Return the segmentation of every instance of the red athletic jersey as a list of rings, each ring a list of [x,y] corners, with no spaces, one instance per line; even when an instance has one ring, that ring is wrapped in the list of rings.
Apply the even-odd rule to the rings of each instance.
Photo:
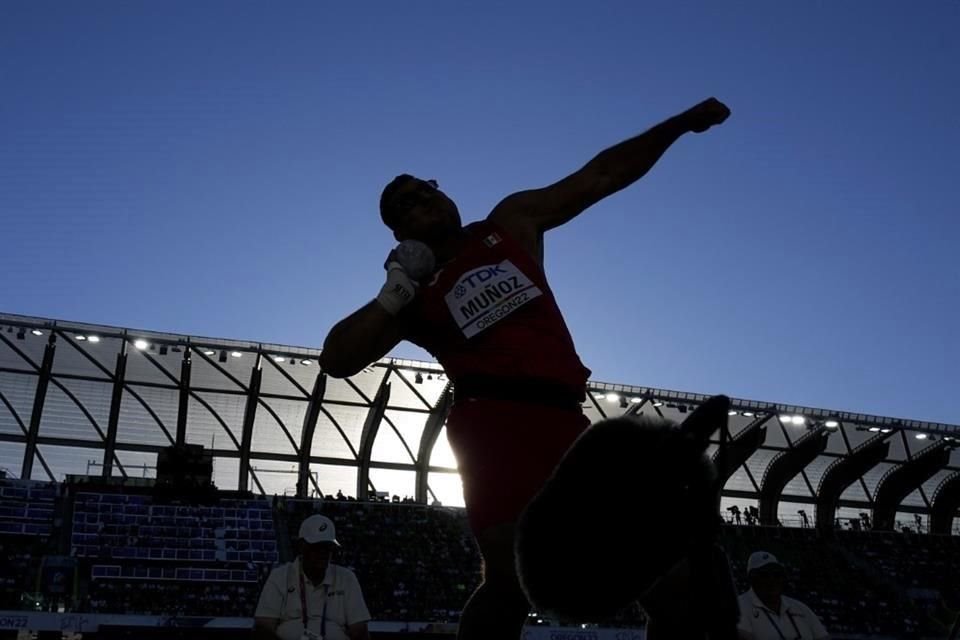
[[[407,339],[433,354],[453,381],[466,374],[510,378],[529,378],[554,382],[576,391],[582,391],[590,373],[581,362],[541,267],[528,252],[493,222],[483,221],[465,226],[468,239],[460,254],[440,269],[429,282],[422,283],[414,300],[403,312],[408,324]]]

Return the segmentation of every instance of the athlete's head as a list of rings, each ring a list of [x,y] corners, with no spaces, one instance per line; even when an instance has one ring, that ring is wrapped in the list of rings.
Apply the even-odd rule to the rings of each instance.
[[[393,232],[396,240],[416,239],[430,244],[460,230],[461,222],[459,212],[454,202],[440,190],[435,180],[422,180],[408,174],[402,174],[391,181],[383,190],[380,201],[380,212],[382,220]]]

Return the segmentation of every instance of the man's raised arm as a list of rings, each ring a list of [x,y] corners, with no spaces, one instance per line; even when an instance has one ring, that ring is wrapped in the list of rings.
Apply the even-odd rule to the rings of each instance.
[[[597,202],[637,181],[649,171],[669,147],[682,135],[689,132],[700,133],[725,121],[731,112],[723,103],[714,98],[710,98],[634,137],[602,151],[578,171],[547,187],[514,193],[499,203],[488,217],[531,248],[539,241],[538,235],[570,220]]]

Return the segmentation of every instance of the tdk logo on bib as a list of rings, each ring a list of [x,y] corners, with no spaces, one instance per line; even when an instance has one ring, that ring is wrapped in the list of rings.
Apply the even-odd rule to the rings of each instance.
[[[472,337],[508,315],[531,300],[542,295],[542,291],[537,287],[508,259],[498,264],[487,265],[474,269],[462,275],[445,297],[445,301],[458,326],[467,338]]]

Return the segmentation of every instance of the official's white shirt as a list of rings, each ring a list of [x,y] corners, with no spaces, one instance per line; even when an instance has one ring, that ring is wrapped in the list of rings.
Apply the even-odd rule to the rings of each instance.
[[[740,619],[738,627],[739,635],[742,640],[821,640],[829,638],[829,634],[815,614],[802,602],[781,595],[781,605],[779,614],[764,605],[751,588],[739,596]]]
[[[315,585],[304,576],[305,598],[308,617],[308,628],[319,636],[323,627],[324,640],[350,640],[345,630],[348,626],[370,620],[370,615],[364,600],[359,583],[354,573],[345,567],[329,564],[321,585]],[[299,640],[303,632],[300,590],[300,557],[292,562],[276,567],[269,576],[261,593],[254,616],[281,620],[276,632],[282,640]]]

